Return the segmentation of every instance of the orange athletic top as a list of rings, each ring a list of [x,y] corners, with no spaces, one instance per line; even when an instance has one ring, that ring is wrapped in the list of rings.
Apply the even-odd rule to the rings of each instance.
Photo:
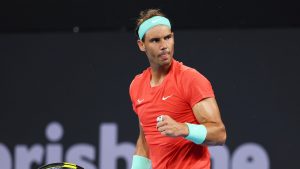
[[[215,96],[210,83],[206,78],[194,69],[186,66],[179,62],[173,59],[170,70],[163,81],[159,86],[153,87],[150,86],[151,72],[151,68],[149,67],[140,74],[135,77],[130,86],[130,95],[134,111],[135,111],[138,116],[141,126],[142,126],[149,149],[149,157],[151,160],[153,169],[210,169],[210,156],[207,146],[202,145],[198,145],[182,137],[173,138],[162,135],[156,130],[156,118],[161,115],[168,115],[176,121],[181,123],[186,122],[197,124],[199,124],[194,115],[192,109],[193,106],[204,98],[213,97]]]

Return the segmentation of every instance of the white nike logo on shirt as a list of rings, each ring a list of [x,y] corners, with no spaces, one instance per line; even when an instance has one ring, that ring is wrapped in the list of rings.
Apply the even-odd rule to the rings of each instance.
[[[162,100],[164,100],[164,101],[173,96],[171,95],[164,97],[163,95]]]
[[[145,99],[139,99],[137,100],[138,104],[142,103],[144,100]]]

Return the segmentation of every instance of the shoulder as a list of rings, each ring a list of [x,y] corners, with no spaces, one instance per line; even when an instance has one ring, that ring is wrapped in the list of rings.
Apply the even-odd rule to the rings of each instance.
[[[139,87],[142,83],[143,85],[143,82],[147,76],[148,74],[148,69],[145,69],[143,72],[135,76],[131,82],[129,88],[131,94],[132,92],[132,91],[137,89],[137,87]]]
[[[182,62],[178,62],[177,60],[176,67],[176,73],[178,77],[179,75],[180,79],[181,80],[186,81],[190,81],[196,78],[197,79],[202,79],[206,81],[208,81],[208,80],[204,75],[194,68],[184,65]]]
[[[201,73],[195,69],[193,68],[188,68],[190,69],[186,69],[183,73],[183,76],[184,78],[192,80],[196,78],[199,79],[201,79],[207,81],[209,80]]]

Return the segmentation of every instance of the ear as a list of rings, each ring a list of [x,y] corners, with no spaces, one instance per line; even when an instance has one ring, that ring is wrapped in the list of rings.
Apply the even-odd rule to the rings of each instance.
[[[139,47],[140,51],[146,52],[145,51],[145,46],[143,42],[141,41],[143,40],[137,40],[137,43]]]

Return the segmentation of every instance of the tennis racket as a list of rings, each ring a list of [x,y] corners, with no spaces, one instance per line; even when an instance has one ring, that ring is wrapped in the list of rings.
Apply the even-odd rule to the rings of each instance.
[[[85,169],[75,164],[64,162],[61,163],[53,163],[45,165],[37,169]]]

